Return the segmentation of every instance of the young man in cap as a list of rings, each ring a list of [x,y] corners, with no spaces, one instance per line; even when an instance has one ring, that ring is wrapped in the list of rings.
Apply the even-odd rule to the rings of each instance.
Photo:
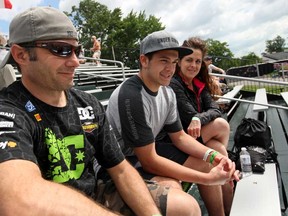
[[[136,215],[161,215],[153,199],[158,199],[157,194],[152,198],[151,194],[162,188],[152,185],[150,194],[144,182],[138,173],[126,160],[110,128],[103,108],[97,99],[91,95],[72,88],[75,69],[79,64],[77,57],[82,47],[78,44],[77,32],[69,18],[63,13],[50,7],[38,7],[29,9],[15,16],[10,25],[9,44],[11,48],[10,52],[0,65],[1,69],[5,64],[14,61],[22,75],[21,81],[16,81],[0,93],[0,215],[54,215],[91,215],[96,216],[120,215],[107,209],[110,208],[116,210],[112,204],[121,205],[117,210],[132,214],[131,210],[120,203],[121,199],[114,203],[105,197],[114,199],[111,188],[103,194],[98,191],[103,188],[97,186],[94,168],[98,164],[108,171],[122,198]],[[97,196],[107,208],[94,201]],[[162,202],[166,205],[165,201],[158,201],[158,207]]]
[[[231,162],[228,158],[213,150],[206,147],[184,132],[177,111],[177,104],[174,92],[168,85],[174,73],[179,54],[182,56],[193,53],[191,49],[180,46],[174,36],[165,31],[158,31],[149,35],[141,42],[140,49],[140,72],[123,83],[114,91],[110,98],[106,113],[127,159],[136,167],[137,167],[145,179],[154,180],[163,185],[167,184],[167,177],[178,180],[178,184],[174,189],[184,194],[180,185],[179,181],[192,182],[197,183],[201,194],[210,215],[224,216],[223,197],[222,199],[221,185],[234,179],[239,180],[238,175],[238,171],[235,171],[235,164]],[[191,195],[190,199],[183,199],[183,202],[191,203],[189,210],[195,208],[195,201]],[[162,133],[168,133],[170,140],[158,142],[162,137]],[[181,213],[177,215],[187,215],[187,214]],[[182,209],[183,212],[188,209]]]

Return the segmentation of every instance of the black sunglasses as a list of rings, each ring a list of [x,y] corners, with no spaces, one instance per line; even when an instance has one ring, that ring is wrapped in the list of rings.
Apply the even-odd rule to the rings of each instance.
[[[70,44],[63,42],[35,42],[34,44],[28,45],[22,45],[22,47],[31,48],[36,48],[34,47],[48,49],[50,52],[52,54],[59,57],[69,57],[72,55],[73,51],[78,58],[79,56],[82,45],[74,46]]]

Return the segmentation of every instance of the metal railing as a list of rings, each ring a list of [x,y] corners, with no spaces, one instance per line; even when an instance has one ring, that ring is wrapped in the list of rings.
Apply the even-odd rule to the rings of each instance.
[[[105,62],[119,64],[121,68],[122,72],[123,81],[126,79],[124,65],[124,63],[120,61],[105,59],[97,59],[98,60],[96,61]],[[83,57],[79,59],[84,59],[88,60],[95,61],[96,59],[91,57]]]
[[[237,85],[244,85],[244,86],[241,91],[245,91],[256,92],[257,89],[261,88],[265,88],[267,93],[268,94],[280,96],[280,93],[283,92],[288,91],[288,82],[284,81],[280,81],[271,79],[264,76],[257,78],[251,78],[247,77],[235,76],[219,74],[211,73],[211,75],[225,78],[227,85],[231,88],[232,88]],[[277,108],[281,109],[288,110],[288,107],[286,106],[271,104],[266,104],[239,98],[231,98],[223,96],[220,96],[214,95],[219,98],[228,99],[232,101],[239,102],[254,104],[260,105]]]
[[[272,77],[268,75],[261,76],[254,78],[238,76],[226,75],[221,74],[211,73],[211,75],[225,78],[227,85],[232,88],[233,87],[237,85],[244,85],[244,87],[242,90],[250,92],[255,92],[259,88],[265,88],[267,93],[269,94],[278,95],[282,92],[288,91],[288,82],[286,81],[281,81]]]

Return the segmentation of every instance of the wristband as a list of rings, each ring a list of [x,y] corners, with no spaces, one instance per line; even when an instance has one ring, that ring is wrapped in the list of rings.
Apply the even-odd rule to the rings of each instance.
[[[219,153],[216,151],[214,151],[210,157],[210,164],[213,164],[213,162],[215,158],[215,156]]]
[[[199,121],[201,120],[197,117],[192,117],[192,121],[195,120]]]
[[[204,159],[205,163],[210,153],[214,151],[215,150],[209,149],[205,152],[205,153],[203,157],[203,161]]]

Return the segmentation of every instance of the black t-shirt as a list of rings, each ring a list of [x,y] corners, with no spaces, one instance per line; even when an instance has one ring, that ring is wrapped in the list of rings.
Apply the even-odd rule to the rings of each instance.
[[[19,80],[11,85],[0,92],[0,163],[12,159],[20,159],[32,161],[38,165],[42,173],[43,178],[56,182],[70,185],[84,192],[90,196],[94,197],[95,181],[95,174],[94,169],[97,163],[104,168],[110,168],[120,163],[124,158],[118,143],[105,115],[105,111],[98,100],[92,95],[72,88],[66,92],[68,104],[62,108],[53,107],[39,100],[29,93]]]

